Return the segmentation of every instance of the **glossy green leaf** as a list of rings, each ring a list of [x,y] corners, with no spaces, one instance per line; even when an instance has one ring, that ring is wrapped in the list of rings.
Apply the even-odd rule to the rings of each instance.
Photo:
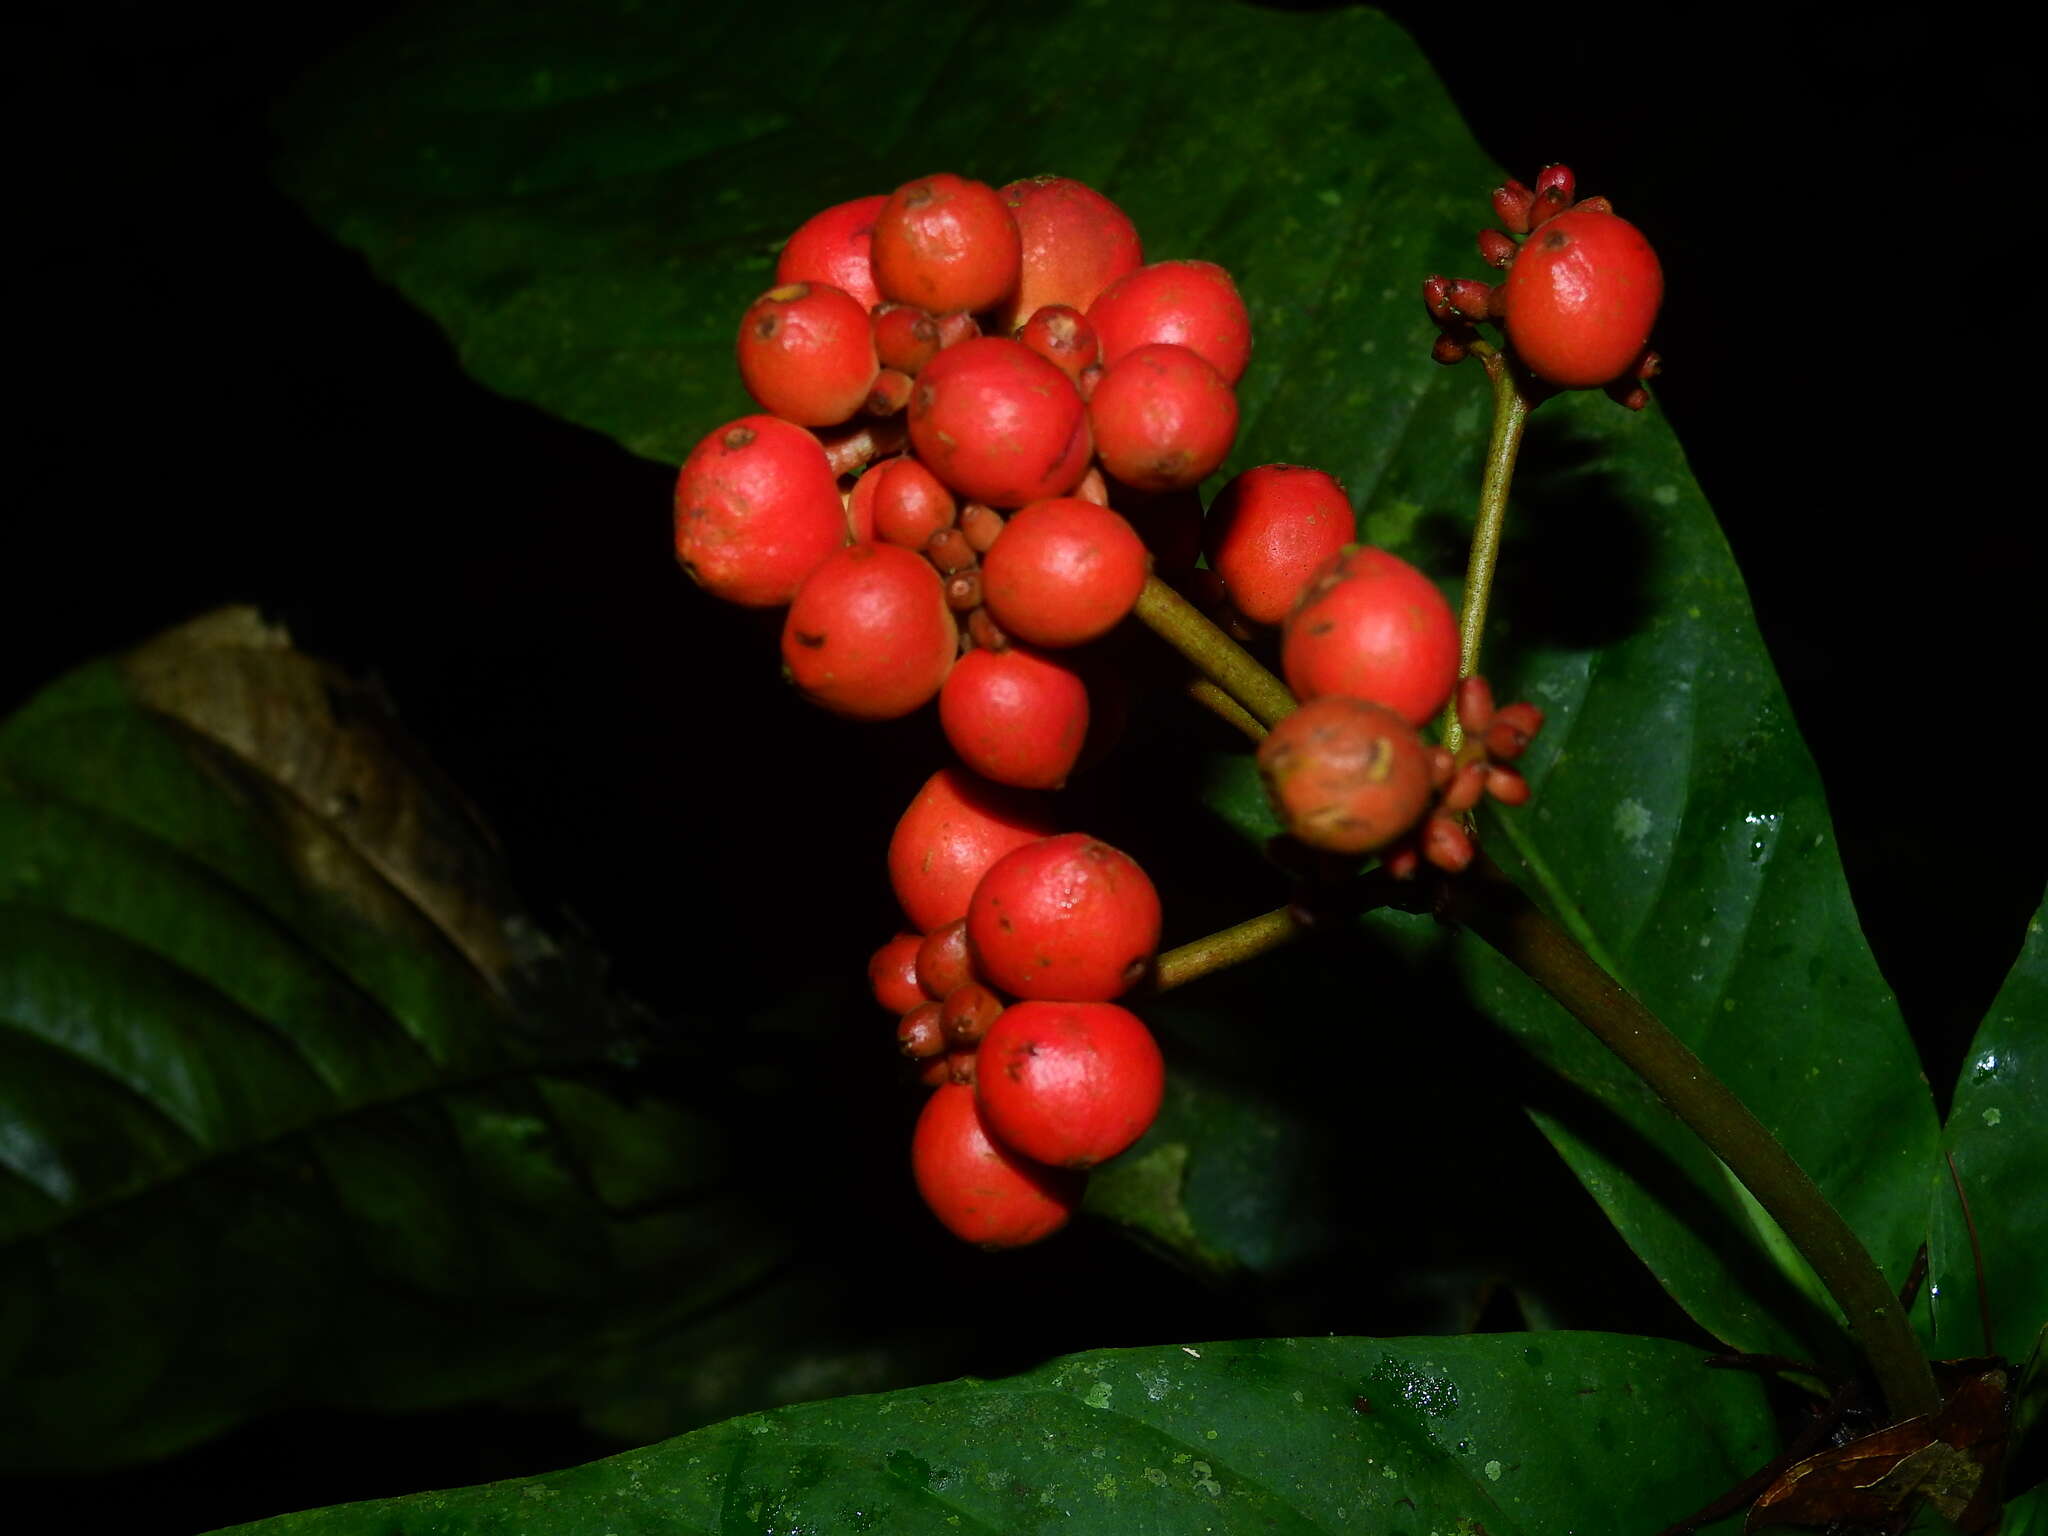
[[[684,1317],[742,1288],[785,1248],[730,1176],[723,1124],[703,1108],[625,1087],[639,1026],[512,900],[500,859],[462,804],[411,762],[371,692],[298,654],[250,613],[232,610],[63,679],[0,727],[0,1293],[0,1461],[17,1470],[103,1465],[176,1449],[264,1407],[294,1401],[415,1409],[520,1388],[578,1358],[600,1339]]]
[[[2029,922],[2021,953],[1981,1024],[1963,1064],[1943,1138],[1943,1156],[1935,1171],[1930,1219],[1928,1287],[1933,1349],[1943,1357],[1994,1354],[2020,1363],[2048,1323],[2048,1134],[2048,905]],[[1957,1189],[1959,1182],[1982,1251],[1984,1295],[1995,1337],[1986,1339],[1981,1322],[1976,1255]]]
[[[1388,19],[1367,11],[1074,3],[1038,9],[880,5],[856,29],[822,6],[777,13],[786,35],[830,39],[759,66],[755,18],[647,4],[522,9],[446,4],[396,19],[311,78],[285,115],[281,177],[307,207],[447,329],[476,377],[668,461],[746,404],[729,361],[732,327],[789,230],[815,209],[942,167],[997,180],[1050,168],[1097,184],[1133,213],[1154,257],[1202,256],[1228,265],[1249,301],[1257,339],[1232,466],[1284,459],[1328,467],[1351,487],[1364,535],[1456,580],[1486,437],[1486,391],[1476,368],[1435,368],[1415,288],[1430,270],[1475,271],[1470,243],[1497,180],[1415,47]],[[1656,410],[1629,417],[1596,395],[1546,404],[1531,428],[1494,609],[1488,671],[1550,714],[1528,764],[1538,803],[1496,822],[1494,851],[1759,1110],[1900,1279],[1917,1244],[1938,1125],[1896,1008],[1856,928],[1812,763],[1797,736],[1724,541]],[[1474,944],[1456,962],[1468,998],[1552,1070],[1532,1105],[1541,1125],[1663,1283],[1706,1327],[1745,1348],[1837,1356],[1840,1336],[1810,1274],[1722,1170],[1535,990]],[[1272,829],[1241,757],[1212,765],[1211,806],[1255,837]],[[1113,58],[1118,88],[1095,85]]]
[[[1771,1418],[1755,1379],[1704,1369],[1696,1352],[1665,1342],[1594,1333],[1414,1340],[1296,1339],[1091,1352],[1000,1382],[971,1381],[772,1410],[559,1474],[284,1516],[236,1530],[333,1536],[430,1536],[519,1531],[565,1536],[727,1532],[1064,1532],[1371,1533],[1486,1532],[1488,1536],[1637,1536],[1699,1508],[1770,1454]]]

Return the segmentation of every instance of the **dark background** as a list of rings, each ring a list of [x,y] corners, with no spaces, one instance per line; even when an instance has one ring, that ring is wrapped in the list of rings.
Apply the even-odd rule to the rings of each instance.
[[[442,338],[266,184],[264,112],[297,70],[388,7],[321,4],[275,12],[112,5],[28,55],[31,134],[21,149],[18,390],[26,394],[0,704],[9,709],[58,672],[224,601],[255,601],[290,621],[301,643],[381,675],[407,722],[500,829],[537,901],[574,911],[618,961],[623,982],[661,1007],[691,998],[669,966],[676,903],[644,852],[691,847],[695,824],[750,805],[763,750],[717,725],[761,680],[704,677],[690,647],[725,630],[696,622],[665,549],[667,474],[586,433],[490,395],[463,378]],[[1851,25],[1793,8],[1727,15],[1682,38],[1645,31],[1639,6],[1400,7],[1496,162],[1524,179],[1558,156],[1647,230],[1665,259],[1669,296],[1657,339],[1670,367],[1657,391],[1726,530],[1829,795],[1853,892],[1879,963],[1901,997],[1940,1097],[2040,897],[2048,844],[2030,787],[2042,501],[2024,412],[2031,277],[2020,232],[2040,197],[2022,51],[1989,44],[1968,10],[1863,13]],[[255,1426],[173,1464],[97,1481],[99,1495],[149,1499],[166,1530],[193,1529],[300,1505],[546,1469],[602,1452],[561,1417],[481,1410],[403,1426],[307,1414]],[[876,767],[849,766],[841,816],[796,802],[830,898],[884,909],[870,845],[923,741],[899,732]],[[1078,1258],[1140,1291],[1147,1336],[1227,1332],[1201,1298],[1168,1292],[1118,1248],[1090,1243]],[[715,898],[771,923],[788,902],[787,868],[738,867]],[[846,751],[833,728],[779,705],[766,722],[800,758]],[[826,964],[857,963],[876,938],[864,921],[824,944]],[[772,964],[785,932],[740,953]],[[1028,1338],[987,1368],[1029,1363]]]

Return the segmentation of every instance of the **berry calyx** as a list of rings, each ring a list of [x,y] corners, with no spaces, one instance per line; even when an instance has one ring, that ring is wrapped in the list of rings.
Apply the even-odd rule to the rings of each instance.
[[[1152,492],[1186,489],[1197,485],[1223,462],[1234,440],[1238,422],[1237,398],[1225,379],[1203,357],[1185,346],[1156,342],[1132,349],[1110,366],[1089,397],[1088,412],[1098,454],[1105,469],[1125,485]]]
[[[1140,866],[1125,853],[1082,833],[1068,833],[1031,843],[1005,855],[989,868],[975,889],[968,912],[968,944],[977,976],[1014,997],[1108,1002],[1144,979],[1160,940],[1161,914],[1157,891]]]
[[[1086,409],[1072,381],[1058,367],[1019,342],[1005,338],[979,336],[943,350],[921,372],[907,410],[909,436],[919,458],[960,496],[998,507],[1015,507],[1070,491],[1086,473],[1092,448]]]
[[[927,778],[895,826],[888,849],[887,863],[894,894],[913,927],[928,934],[966,916],[974,890],[987,870],[1007,853],[1051,834],[1055,828],[1040,798],[983,780],[965,769],[948,766]]]
[[[1007,334],[1046,305],[1065,305],[1083,314],[1108,285],[1143,264],[1142,246],[1134,223],[1111,200],[1080,182],[1060,176],[1041,176],[1008,183],[1000,192],[1016,220],[1021,240],[1020,276],[1016,294],[998,316],[998,327]]]
[[[1020,644],[1002,651],[972,650],[959,658],[940,693],[939,718],[951,746],[969,768],[994,782],[1026,789],[1055,789],[1064,785],[1086,744],[1090,717],[1089,693],[1079,674],[1051,657]]]
[[[1416,727],[1424,724],[1445,706],[1458,676],[1459,646],[1456,619],[1443,596],[1425,574],[1393,554],[1370,546],[1351,546],[1320,568],[1286,621],[1282,646],[1283,669],[1289,686],[1303,702],[1327,694],[1343,694],[1385,705]]]
[[[1079,1203],[1084,1184],[1076,1174],[1034,1163],[997,1142],[988,1134],[973,1087],[946,1081],[926,1101],[913,1134],[911,1167],[919,1192],[940,1223],[961,1240],[991,1249],[1013,1248],[1039,1241],[1064,1227]]]
[[[1164,1061],[1154,1037],[1138,1017],[1115,1003],[1030,1000],[1015,1004],[1001,1014],[982,1041],[977,1056],[976,1087],[986,1126],[1000,1142],[1039,1162],[1060,1168],[1086,1169],[1114,1157],[1136,1142],[1156,1119],[1164,1094]]]
[[[1016,222],[1003,198],[989,185],[943,172],[907,183],[892,193],[874,219],[871,257],[876,284],[885,299],[916,305],[934,313],[980,311],[996,305],[1016,291],[1022,246]]]
[[[1632,225],[1610,212],[1571,208],[1543,221],[1532,233],[1508,271],[1503,287],[1504,329],[1516,356],[1540,379],[1562,388],[1596,388],[1622,378],[1638,364],[1661,303],[1663,284],[1661,266],[1647,239]]]
[[[843,290],[820,283],[794,283],[773,288],[756,300],[741,319],[736,350],[743,385],[764,409],[798,425],[818,427],[840,424],[855,415],[866,401],[879,369],[868,312]]]
[[[1185,346],[1205,359],[1229,386],[1234,386],[1244,372],[1252,348],[1249,314],[1227,270],[1211,262],[1188,260],[1154,263],[1127,274],[1106,288],[1086,310],[1100,340],[1102,363],[1111,368],[1138,347],[1161,343]]]
[[[795,594],[784,623],[781,652],[787,676],[806,696],[834,713],[861,719],[887,719],[909,714],[936,695],[957,653],[957,626],[933,567],[913,553],[888,544],[868,543],[837,550],[818,565]]]
[[[788,604],[806,577],[830,554],[847,543],[848,524],[833,472],[819,441],[800,428],[770,415],[751,415],[727,423],[700,440],[681,467],[674,493],[674,539],[678,561],[695,582],[719,598],[752,608]]]
[[[1409,723],[1391,709],[1347,695],[1328,695],[1308,701],[1280,722],[1260,745],[1256,760],[1275,813],[1293,836],[1312,847],[1354,856],[1380,850],[1411,831],[1430,807],[1432,791],[1431,755]]]
[[[1127,521],[1110,509],[1074,498],[1062,497],[1033,502],[1008,519],[999,538],[983,558],[984,601],[1001,629],[1029,643],[1055,648],[1084,644],[1108,632],[1130,612],[1148,576],[1147,549]]]
[[[775,284],[826,283],[848,293],[866,312],[882,300],[871,273],[870,248],[873,222],[887,200],[885,195],[878,194],[835,205],[811,216],[790,236],[779,256],[775,271]]]
[[[1314,574],[1355,538],[1355,515],[1343,487],[1324,470],[1274,463],[1246,470],[1227,483],[1209,509],[1205,547],[1210,569],[1217,573],[1237,610],[1255,623],[1280,625]]]

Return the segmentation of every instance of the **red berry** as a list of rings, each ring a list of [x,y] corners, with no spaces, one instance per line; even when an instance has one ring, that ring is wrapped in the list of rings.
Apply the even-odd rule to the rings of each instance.
[[[943,1009],[938,1002],[922,1001],[904,1012],[899,1019],[897,1030],[898,1047],[903,1055],[913,1060],[929,1060],[948,1051],[949,1044],[943,1028]]]
[[[919,941],[916,957],[918,981],[923,996],[941,1001],[955,990],[973,979],[966,938],[966,926],[964,917],[946,923],[934,929]]]
[[[1281,651],[1288,686],[1304,701],[1326,694],[1343,694],[1383,704],[1417,727],[1431,719],[1447,702],[1458,674],[1459,641],[1455,617],[1440,592],[1420,571],[1394,555],[1370,546],[1353,546],[1324,564],[1304,591],[1286,623]]]
[[[845,499],[847,521],[854,542],[867,542],[875,539],[875,524],[874,501],[881,484],[881,469],[894,460],[883,460],[869,466],[854,482]]]
[[[1086,410],[1073,383],[1058,367],[1015,340],[981,336],[945,349],[921,372],[908,409],[909,436],[918,455],[944,482],[964,497],[1000,507],[1014,507],[1071,490],[1085,474],[1092,449]]]
[[[960,511],[958,524],[971,549],[977,554],[985,554],[993,545],[1005,526],[1005,521],[999,513],[984,503],[970,502]]]
[[[868,311],[881,301],[871,271],[870,244],[873,221],[887,200],[881,193],[836,205],[810,217],[789,239],[779,256],[775,272],[776,285],[804,282],[829,284],[846,292]]]
[[[969,981],[952,990],[947,996],[942,1007],[941,1022],[949,1047],[959,1048],[976,1046],[1005,1009],[996,994],[984,985]]]
[[[1355,517],[1343,487],[1325,471],[1276,463],[1244,471],[1226,485],[1210,508],[1206,544],[1209,567],[1218,573],[1239,613],[1259,624],[1281,625],[1315,572],[1355,537]]]
[[[1098,454],[1105,470],[1125,484],[1148,492],[1194,487],[1221,464],[1231,448],[1239,421],[1236,394],[1210,364],[1189,348],[1170,344],[1150,344],[1133,350],[1110,366],[1089,399],[1088,412]]]
[[[1085,1184],[1076,1174],[1039,1165],[994,1142],[987,1131],[972,1087],[950,1082],[939,1085],[925,1103],[913,1136],[912,1169],[919,1192],[938,1220],[963,1241],[992,1249],[1019,1247],[1044,1239],[1066,1224],[1080,1200]]]
[[[1663,282],[1660,264],[1648,242],[1635,227],[1611,213],[1571,209],[1545,221],[1529,238],[1504,279],[1505,331],[1515,354],[1537,377],[1564,388],[1597,388],[1628,373],[1642,352],[1661,303]]]
[[[1001,536],[984,557],[984,599],[999,626],[1028,643],[1057,648],[1083,644],[1108,632],[1129,613],[1148,576],[1148,557],[1143,543],[1124,518],[1107,508],[1073,498],[1056,498],[1032,503],[1007,520]]]
[[[873,511],[877,538],[913,550],[922,550],[935,532],[954,526],[956,501],[944,485],[917,459],[907,456],[889,462],[872,473],[881,478],[874,494]]]
[[[1082,833],[1068,833],[1034,842],[1005,855],[990,868],[976,887],[968,913],[968,944],[976,972],[984,981],[1016,997],[1105,1002],[1121,995],[1145,976],[1158,945],[1161,921],[1159,897],[1151,881],[1131,857]]]
[[[1039,308],[1018,331],[1015,339],[1057,366],[1071,378],[1078,380],[1080,373],[1098,360],[1099,342],[1092,327],[1081,312],[1069,306],[1049,305]]]
[[[1309,701],[1281,721],[1261,743],[1257,755],[1260,772],[1275,812],[1292,835],[1314,847],[1343,854],[1362,854],[1383,848],[1411,830],[1431,804],[1431,756],[1411,725],[1390,709],[1349,696],[1329,695]]]
[[[1006,853],[1050,834],[1055,828],[1040,798],[990,783],[961,768],[947,767],[932,775],[920,789],[894,829],[888,852],[888,867],[895,896],[912,925],[927,934],[967,915],[973,891],[986,871]]]
[[[941,348],[939,327],[931,315],[917,306],[885,303],[872,314],[872,326],[877,356],[883,366],[915,377]]]
[[[935,571],[917,555],[889,544],[856,544],[828,555],[805,581],[792,602],[783,627],[782,654],[787,677],[812,700],[835,713],[862,719],[886,719],[908,714],[936,695],[957,653],[957,627]]]
[[[872,259],[876,284],[885,298],[938,312],[986,310],[1013,295],[1019,279],[1021,245],[1016,222],[1002,197],[987,184],[943,173],[907,183],[891,194],[874,220]]]
[[[1211,364],[1226,384],[1234,386],[1244,371],[1252,348],[1249,315],[1227,270],[1206,261],[1165,261],[1143,267],[1120,278],[1101,293],[1086,311],[1100,339],[1102,362],[1110,367],[1142,345],[1175,344],[1190,348]]]
[[[977,1057],[976,1089],[986,1125],[999,1142],[1042,1163],[1064,1168],[1087,1169],[1125,1150],[1149,1129],[1164,1099],[1164,1066],[1158,1045],[1145,1025],[1128,1010],[1109,1002],[1024,1001],[1004,1011],[982,1041]]]
[[[844,291],[827,285],[797,283],[771,289],[755,301],[742,319],[737,342],[738,363],[745,388],[765,410],[799,425],[821,427],[845,422],[862,408],[879,369],[867,312]]]
[[[788,603],[806,576],[827,556],[847,543],[848,521],[832,471],[819,441],[797,426],[768,415],[751,415],[728,423],[701,439],[682,466],[674,492],[674,533],[677,558],[693,580],[717,597],[746,606],[771,607]]]
[[[869,977],[876,1000],[889,1013],[901,1015],[926,1000],[918,979],[916,960],[923,939],[919,934],[905,933],[892,938],[875,952],[869,963]]]
[[[998,317],[999,328],[1007,333],[1045,305],[1065,305],[1084,314],[1105,287],[1142,264],[1142,246],[1134,223],[1113,202],[1080,182],[1057,176],[1040,176],[1007,184],[1000,192],[1018,224],[1021,238],[1021,275],[1015,296]]]
[[[1073,769],[1087,738],[1090,713],[1088,689],[1074,671],[1048,656],[1019,644],[1000,652],[976,649],[959,658],[940,693],[939,716],[948,740],[968,768],[998,783],[1031,789],[1061,788]]]

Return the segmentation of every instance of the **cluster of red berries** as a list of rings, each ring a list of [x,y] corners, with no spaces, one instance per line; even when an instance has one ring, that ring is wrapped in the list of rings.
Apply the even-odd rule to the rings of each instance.
[[[1002,188],[941,173],[823,211],[801,226],[781,252],[774,286],[744,313],[736,346],[742,381],[766,414],[742,417],[705,436],[684,465],[676,490],[676,546],[685,569],[712,593],[751,606],[789,605],[781,643],[786,675],[816,703],[851,718],[893,719],[938,698],[942,726],[960,759],[985,777],[1020,788],[1058,788],[1075,768],[1091,730],[1089,689],[1067,653],[1105,635],[1130,613],[1149,575],[1152,545],[1199,542],[1200,507],[1191,490],[1228,455],[1239,419],[1234,387],[1251,353],[1250,318],[1227,271],[1204,261],[1145,262],[1135,225],[1112,201],[1073,179],[1038,176]]]
[[[1637,228],[1616,215],[1608,199],[1596,196],[1574,201],[1575,178],[1568,166],[1550,165],[1541,172],[1533,189],[1513,180],[1493,191],[1493,208],[1504,230],[1482,229],[1476,238],[1481,257],[1507,274],[1499,285],[1432,275],[1424,284],[1425,306],[1441,332],[1432,353],[1440,363],[1462,361],[1478,336],[1473,323],[1484,320],[1500,324],[1513,353],[1535,378],[1560,389],[1602,388],[1627,409],[1641,409],[1648,399],[1641,384],[1659,371],[1659,357],[1645,346],[1663,295],[1662,269],[1653,248]]]
[[[914,928],[884,943],[869,963],[876,1001],[898,1015],[897,1044],[932,1089],[913,1135],[912,1160],[916,1184],[931,1210],[957,1237],[989,1248],[1035,1242],[1064,1226],[1083,1194],[1081,1172],[1125,1150],[1152,1124],[1164,1096],[1164,1059],[1145,1024],[1116,1001],[1148,977],[1159,943],[1162,909],[1153,883],[1130,856],[1082,833],[1055,834],[1042,801],[949,766],[929,778],[897,825],[889,848],[889,871],[898,900]]]
[[[1244,634],[1279,626],[1279,662],[1301,706],[1265,738],[1258,760],[1276,811],[1299,841],[1341,855],[1376,853],[1394,874],[1463,869],[1475,855],[1465,818],[1483,795],[1521,805],[1529,787],[1511,764],[1542,724],[1532,705],[1496,707],[1482,678],[1459,679],[1459,637],[1450,607],[1427,576],[1389,552],[1356,544],[1348,494],[1323,470],[1266,464],[1236,476],[1205,515],[1194,488],[1228,456],[1238,422],[1234,387],[1250,356],[1250,319],[1227,272],[1200,260],[1145,263],[1136,228],[1116,205],[1077,181],[1043,176],[1001,188],[940,174],[818,213],[788,240],[772,288],[745,311],[736,346],[742,379],[761,409],[702,438],[681,469],[674,498],[677,557],[700,586],[744,606],[785,607],[784,673],[812,701],[850,718],[893,719],[937,698],[943,730],[962,763],[932,775],[895,827],[888,870],[909,926],[873,954],[869,980],[930,1094],[913,1137],[913,1173],[928,1206],[960,1238],[994,1248],[1033,1242],[1065,1225],[1080,1198],[1083,1171],[1127,1149],[1153,1122],[1164,1094],[1161,1052],[1144,1024],[1117,1001],[1150,976],[1161,934],[1158,892],[1127,854],[1059,826],[1040,792],[1062,786],[1102,721],[1073,655],[1129,616],[1156,565]],[[1506,284],[1587,255],[1605,273],[1623,272],[1604,205],[1570,207],[1570,174],[1553,167],[1532,193],[1510,184],[1511,230],[1568,230],[1566,254],[1523,249]],[[1567,281],[1513,303],[1505,311],[1512,340],[1564,384]],[[1432,279],[1432,309],[1455,351],[1467,301],[1492,315],[1495,291]],[[1456,690],[1464,742],[1456,754],[1419,736]],[[1604,382],[1623,369],[1604,360],[1574,365]],[[1613,341],[1611,303],[1588,321]],[[1627,319],[1635,357],[1650,316]]]
[[[786,676],[813,701],[850,718],[893,719],[937,698],[941,725],[962,764],[932,776],[899,822],[889,851],[892,880],[910,927],[876,952],[869,971],[877,1000],[898,1017],[897,1042],[932,1092],[913,1138],[913,1171],[928,1205],[962,1239],[997,1248],[1035,1241],[1064,1225],[1080,1197],[1082,1171],[1124,1150],[1149,1127],[1163,1097],[1163,1060],[1146,1026],[1115,1000],[1147,977],[1159,942],[1160,906],[1153,884],[1125,853],[1058,826],[1034,792],[1061,787],[1114,709],[1094,708],[1074,652],[1119,626],[1137,602],[1154,560],[1191,569],[1200,553],[1201,504],[1192,491],[1230,452],[1238,420],[1234,387],[1250,358],[1250,317],[1227,272],[1201,260],[1145,263],[1136,227],[1110,200],[1079,182],[1049,175],[997,187],[937,174],[814,215],[785,244],[770,288],[742,316],[736,349],[743,384],[763,410],[710,432],[685,461],[675,489],[676,551],[686,571],[713,594],[753,607],[787,606],[781,645]]]

